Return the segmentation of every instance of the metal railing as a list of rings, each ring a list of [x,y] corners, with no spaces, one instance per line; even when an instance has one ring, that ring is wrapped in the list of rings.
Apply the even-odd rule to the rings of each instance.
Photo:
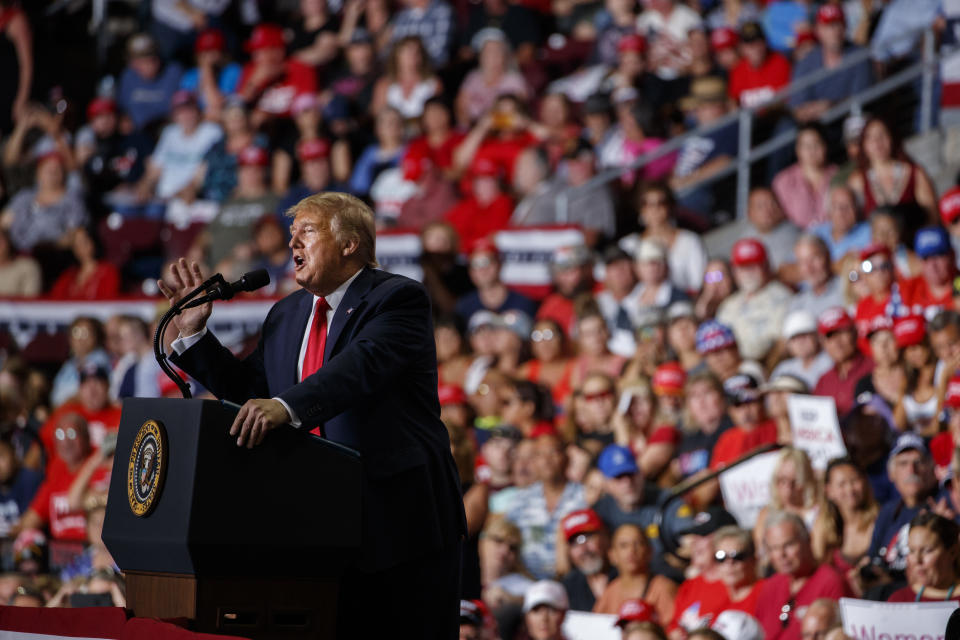
[[[792,96],[818,83],[871,59],[870,47],[864,47],[844,57],[837,67],[830,69],[823,68],[799,78],[778,92],[768,101],[753,107],[742,107],[707,125],[699,127],[667,141],[652,151],[638,157],[628,164],[604,170],[582,185],[567,187],[556,194],[555,203],[558,223],[566,223],[569,219],[569,203],[572,195],[581,190],[590,190],[617,180],[626,172],[636,171],[656,160],[680,150],[691,138],[705,136],[737,122],[739,126],[737,156],[726,167],[676,192],[678,199],[697,189],[705,187],[736,173],[736,216],[745,217],[750,186],[751,166],[794,142],[796,135],[796,128],[778,133],[753,148],[752,139],[754,123],[758,113],[770,109],[771,105],[787,103]],[[933,127],[934,101],[934,83],[937,72],[936,64],[944,57],[955,51],[956,47],[944,48],[938,54],[935,50],[935,38],[932,28],[923,30],[922,50],[920,60],[834,105],[821,115],[819,122],[829,124],[851,113],[858,113],[867,104],[921,77],[919,133],[926,133]],[[900,34],[901,39],[916,38],[917,31]]]

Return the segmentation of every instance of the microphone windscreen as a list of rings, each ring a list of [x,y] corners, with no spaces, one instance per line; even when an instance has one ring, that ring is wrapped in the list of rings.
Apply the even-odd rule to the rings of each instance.
[[[260,269],[244,274],[241,278],[240,282],[242,291],[253,291],[265,286],[270,283],[270,278],[266,269]]]

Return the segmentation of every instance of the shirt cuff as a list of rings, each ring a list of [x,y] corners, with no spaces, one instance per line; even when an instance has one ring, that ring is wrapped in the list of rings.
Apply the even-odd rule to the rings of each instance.
[[[180,336],[171,343],[171,347],[175,351],[177,355],[181,355],[188,349],[195,344],[206,335],[207,331],[206,326],[198,332],[189,336]]]
[[[275,397],[272,399],[279,402],[286,410],[290,417],[289,424],[294,427],[298,428],[302,426],[302,423],[291,407],[284,400],[279,397]]]

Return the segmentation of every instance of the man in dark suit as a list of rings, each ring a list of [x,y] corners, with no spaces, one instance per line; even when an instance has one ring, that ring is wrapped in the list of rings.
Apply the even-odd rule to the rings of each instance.
[[[389,629],[420,638],[456,638],[460,540],[466,529],[459,483],[446,430],[439,419],[436,358],[429,301],[424,287],[410,279],[375,270],[375,229],[371,209],[352,196],[332,192],[310,196],[293,207],[292,248],[297,283],[303,288],[274,305],[264,322],[259,346],[247,358],[238,361],[205,327],[212,308],[209,304],[186,311],[176,319],[180,335],[173,345],[175,363],[203,383],[214,395],[243,405],[229,431],[239,446],[256,447],[272,428],[319,429],[326,438],[360,451],[363,461],[361,552],[357,564],[342,580],[338,613],[338,637],[369,637]],[[172,303],[203,282],[198,265],[179,260],[159,286]],[[281,491],[336,492],[337,487],[277,487]],[[377,598],[376,615],[370,615],[370,598]]]

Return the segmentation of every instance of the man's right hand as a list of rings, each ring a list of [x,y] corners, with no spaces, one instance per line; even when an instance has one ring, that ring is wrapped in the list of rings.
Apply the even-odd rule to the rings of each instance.
[[[185,259],[181,259],[171,264],[168,275],[158,281],[159,290],[167,297],[171,304],[176,303],[204,282],[199,266],[195,261],[188,265]],[[173,322],[177,327],[182,338],[193,335],[203,330],[212,311],[212,303],[207,303],[184,311],[174,318]]]

